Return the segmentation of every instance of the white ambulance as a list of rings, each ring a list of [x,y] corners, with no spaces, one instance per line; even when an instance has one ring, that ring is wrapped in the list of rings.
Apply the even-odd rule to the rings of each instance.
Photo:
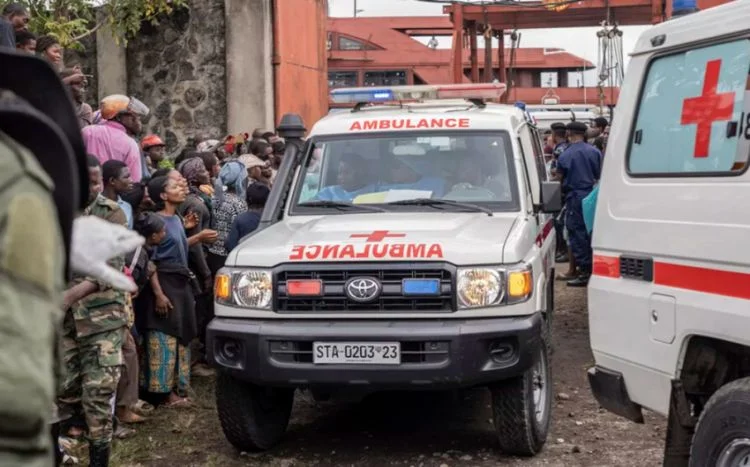
[[[542,151],[537,132],[524,112],[512,106],[486,103],[485,99],[500,98],[505,88],[502,84],[339,89],[332,92],[333,101],[357,103],[353,110],[331,114],[315,124],[301,151],[288,150],[263,215],[268,225],[248,237],[230,254],[216,281],[216,317],[209,326],[209,357],[220,370],[217,386],[217,407],[227,440],[242,450],[268,449],[281,438],[288,424],[295,388],[305,388],[321,398],[350,391],[365,393],[391,389],[424,390],[486,386],[492,391],[495,427],[500,446],[509,453],[523,455],[538,454],[546,441],[552,406],[548,334],[553,305],[555,239],[552,214],[561,208],[560,183],[547,181]]]
[[[593,272],[588,291],[591,345],[596,366],[588,371],[592,390],[603,407],[637,422],[643,422],[642,407],[669,416],[664,465],[689,465],[698,467],[750,465],[750,216],[750,143],[750,22],[750,1],[742,0],[672,20],[651,28],[640,36],[628,68],[611,129],[600,185],[593,235]]]

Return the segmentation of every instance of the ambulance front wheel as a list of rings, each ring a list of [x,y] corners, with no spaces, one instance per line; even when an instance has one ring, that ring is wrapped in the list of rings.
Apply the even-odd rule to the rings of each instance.
[[[750,378],[743,378],[724,385],[712,395],[701,413],[695,432],[691,448],[690,463],[691,467],[715,466],[720,467],[750,465]]]
[[[552,406],[552,384],[548,358],[549,347],[543,342],[539,350],[539,354],[534,365],[521,376],[492,384],[490,388],[493,405],[493,420],[500,447],[506,454],[524,456],[533,456],[541,451],[546,441],[549,430]]]
[[[217,410],[224,435],[231,444],[240,451],[249,452],[257,452],[269,449],[278,443],[285,434],[290,417],[294,398],[294,389],[282,388],[267,388],[244,382],[236,379],[224,372],[219,372],[216,384],[216,394]]]

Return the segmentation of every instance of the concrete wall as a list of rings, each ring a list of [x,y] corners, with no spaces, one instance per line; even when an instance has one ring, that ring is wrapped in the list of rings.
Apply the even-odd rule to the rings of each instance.
[[[226,28],[226,65],[228,129],[230,133],[249,132],[256,128],[273,128],[274,97],[273,74],[272,64],[273,38],[272,8],[271,0],[225,0]]]
[[[112,31],[108,26],[104,26],[97,31],[95,37],[96,41],[96,76],[98,87],[93,87],[93,83],[90,83],[89,99],[93,98],[97,102],[107,95],[116,94],[123,94],[127,92],[127,81],[126,50],[122,45],[118,45],[112,35]]]

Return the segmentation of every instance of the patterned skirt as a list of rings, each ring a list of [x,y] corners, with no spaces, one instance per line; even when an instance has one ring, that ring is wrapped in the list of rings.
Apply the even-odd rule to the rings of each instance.
[[[158,331],[148,330],[143,337],[141,372],[141,387],[150,393],[167,394],[173,391],[181,397],[186,397],[190,379],[190,352],[188,347],[180,344],[178,339]]]

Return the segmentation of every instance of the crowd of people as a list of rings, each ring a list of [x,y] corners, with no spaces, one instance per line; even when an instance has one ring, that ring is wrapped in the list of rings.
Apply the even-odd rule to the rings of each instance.
[[[175,157],[168,157],[164,140],[157,134],[143,134],[142,120],[150,111],[140,100],[120,94],[104,97],[95,110],[86,101],[87,77],[78,66],[66,67],[62,48],[54,36],[37,36],[28,30],[29,15],[23,4],[11,3],[4,6],[0,20],[0,47],[12,47],[23,53],[35,53],[51,65],[71,93],[87,152],[90,196],[84,215],[97,217],[133,229],[146,239],[145,245],[109,264],[125,273],[138,285],[135,293],[124,292],[92,278],[76,275],[66,289],[62,306],[64,312],[62,358],[65,368],[54,421],[59,422],[58,463],[82,441],[87,440],[91,466],[108,466],[112,439],[133,435],[136,424],[146,422],[151,411],[191,407],[190,378],[208,376],[213,372],[206,363],[205,330],[213,315],[213,282],[215,273],[224,265],[228,252],[256,227],[285,151],[285,142],[273,132],[257,129],[251,134],[232,135],[219,139],[198,136]]]
[[[101,446],[100,453],[90,447],[91,458],[106,457],[113,436],[126,437],[133,432],[132,424],[142,423],[155,407],[173,408],[190,407],[189,389],[191,377],[209,376],[213,371],[206,365],[205,330],[213,315],[213,281],[216,272],[223,266],[229,251],[257,226],[283,153],[283,143],[274,133],[257,130],[246,142],[222,144],[217,140],[207,140],[185,150],[175,159],[175,167],[158,168],[164,160],[164,143],[155,135],[147,135],[136,142],[141,129],[140,120],[149,110],[136,99],[120,95],[103,98],[99,111],[101,122],[83,127],[82,134],[89,155],[89,176],[92,196],[86,213],[133,228],[146,239],[146,246],[123,258],[120,265],[138,285],[138,292],[132,295],[87,283],[86,278],[77,278],[66,293],[65,359],[67,375],[60,401],[61,416],[67,417],[62,434],[68,442],[85,434],[91,446]],[[98,348],[99,358],[85,358]],[[101,355],[102,349],[108,349],[107,358]],[[116,410],[109,409],[114,398]]]
[[[594,190],[601,176],[601,170],[609,132],[609,123],[605,117],[597,117],[589,128],[585,123],[575,121],[567,124],[560,122],[552,124],[550,129],[545,135],[545,156],[549,178],[562,181],[563,194],[565,201],[564,209],[556,219],[557,245],[556,263],[568,263],[568,271],[557,275],[556,279],[566,282],[569,287],[586,287],[591,274],[592,260],[591,235],[584,222],[582,202]]]
[[[149,110],[136,99],[124,96],[110,96],[103,99],[99,111],[101,122],[83,127],[83,140],[90,155],[89,172],[92,197],[87,213],[130,227],[147,239],[146,245],[122,260],[122,265],[138,286],[138,292],[129,296],[100,285],[98,292],[87,295],[79,291],[86,278],[78,278],[66,294],[65,362],[68,376],[60,400],[61,414],[69,417],[62,435],[74,439],[86,433],[90,444],[100,444],[103,458],[113,436],[126,437],[134,431],[129,425],[144,422],[154,407],[175,408],[190,406],[189,389],[191,376],[209,376],[212,371],[205,363],[205,331],[213,315],[213,282],[215,273],[223,266],[229,251],[245,236],[256,228],[283,153],[283,143],[274,133],[257,131],[246,143],[226,145],[215,140],[199,141],[195,147],[187,148],[175,160],[175,167],[158,168],[165,159],[163,142],[155,135],[147,135],[137,144],[141,119]],[[112,350],[108,367],[101,359],[85,360],[84,356],[91,345]],[[108,408],[113,397],[116,402],[114,414]],[[96,390],[87,390],[87,385],[97,385]]]

